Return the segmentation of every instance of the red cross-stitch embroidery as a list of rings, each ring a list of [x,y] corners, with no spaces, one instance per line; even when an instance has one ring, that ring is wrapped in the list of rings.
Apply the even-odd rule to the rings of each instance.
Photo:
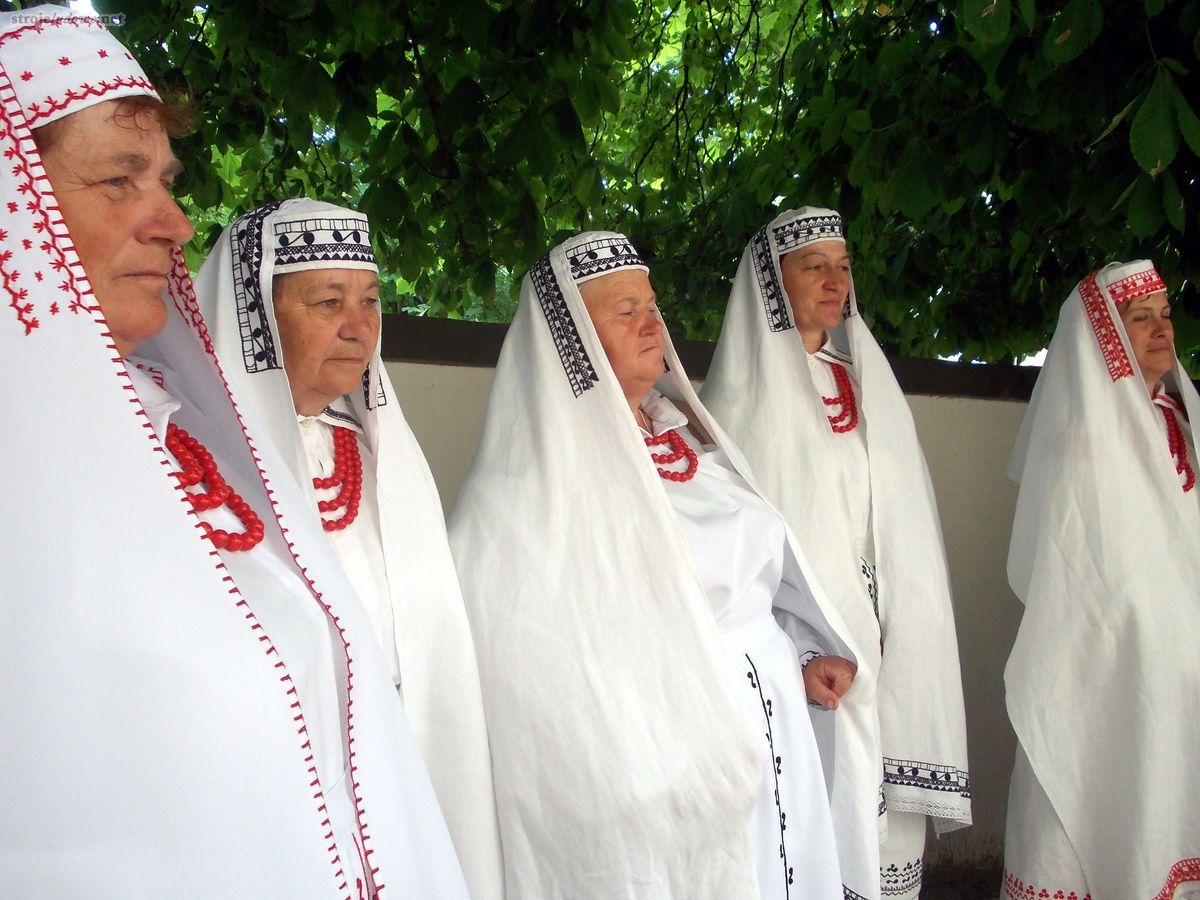
[[[1153,293],[1166,290],[1165,284],[1155,269],[1149,269],[1123,278],[1109,285],[1108,290],[1115,304],[1120,305]]]
[[[154,93],[154,86],[146,79],[139,76],[120,76],[111,81],[100,81],[96,86],[86,82],[77,89],[69,89],[64,96],[59,99],[48,97],[41,103],[30,104],[26,112],[27,118],[31,124],[37,120],[48,117],[65,108],[72,102],[93,97],[100,97],[122,88],[139,87]]]
[[[1082,280],[1078,288],[1085,309],[1095,334],[1111,378],[1115,382],[1134,373],[1117,327],[1110,314],[1102,292],[1093,273]]]

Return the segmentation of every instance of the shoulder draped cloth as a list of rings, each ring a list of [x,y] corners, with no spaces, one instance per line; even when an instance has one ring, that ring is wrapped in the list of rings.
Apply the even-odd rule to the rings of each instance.
[[[783,287],[779,260],[790,251],[816,240],[842,239],[841,217],[833,211],[807,207],[783,212],[756,233],[744,251],[730,295],[721,336],[702,393],[704,402],[745,452],[766,497],[780,508],[824,586],[860,645],[874,650],[869,663],[878,674],[878,712],[887,809],[928,814],[940,832],[964,826],[971,821],[964,710],[948,575],[934,494],[909,407],[883,354],[858,310],[852,282],[843,321],[829,336],[835,348],[851,359],[869,460],[872,522],[879,587],[879,620],[865,591],[848,504],[837,477],[844,437],[831,431],[828,409],[812,379],[790,301]]]
[[[154,92],[126,49],[95,23],[60,7],[39,7],[0,17],[0,309],[0,377],[21,408],[0,435],[10,510],[0,529],[6,584],[0,604],[0,700],[6,737],[0,743],[0,865],[5,891],[22,896],[122,896],[346,898],[350,891],[331,843],[325,784],[315,778],[291,670],[254,614],[255,597],[240,594],[172,475],[178,468],[149,423],[82,268],[30,133],[30,127],[106,99]],[[358,827],[380,896],[461,896],[462,884],[445,827],[439,819],[412,821],[408,809],[437,809],[431,787],[365,618],[285,464],[259,433],[252,414],[236,405],[210,347],[182,256],[176,252],[165,331],[137,348],[140,356],[168,361],[219,437],[208,448],[256,483],[246,500],[287,543],[302,591],[295,613],[325,623],[345,666],[345,731]]]
[[[380,527],[401,672],[404,706],[435,788],[474,896],[479,900],[502,893],[502,874],[484,715],[473,645],[436,488],[426,460],[404,416],[376,345],[361,387],[347,398],[374,457]],[[239,218],[224,231],[196,278],[198,301],[228,379],[257,414],[267,436],[277,446],[296,480],[305,488],[314,518],[318,513],[284,362],[284,352],[275,318],[273,281],[282,272],[329,268],[377,270],[364,214],[314,200],[295,199],[272,203]]]
[[[1014,452],[1009,474],[1021,481],[1008,564],[1010,585],[1026,607],[1005,675],[1008,711],[1019,740],[1076,853],[1093,897],[1169,899],[1180,881],[1200,880],[1200,748],[1200,521],[1194,496],[1184,493],[1168,447],[1163,420],[1151,400],[1114,303],[1164,288],[1149,262],[1110,265],[1083,280],[1066,300]],[[1200,398],[1178,361],[1163,381],[1180,394],[1190,422],[1178,421],[1197,438]]]
[[[731,693],[725,649],[672,508],[582,301],[575,279],[643,263],[621,235],[594,231],[575,237],[538,260],[522,282],[521,301],[498,362],[479,450],[460,494],[450,531],[477,642],[492,749],[508,891],[514,896],[597,897],[747,897],[757,891],[748,841],[748,817],[755,799],[761,741]],[[687,405],[744,474],[742,458],[698,401],[668,338],[664,350],[669,372],[658,384]],[[810,578],[812,605],[831,646],[852,654],[838,638],[846,629]],[[861,728],[853,699],[837,713],[839,728]],[[873,691],[872,672],[851,690]]]

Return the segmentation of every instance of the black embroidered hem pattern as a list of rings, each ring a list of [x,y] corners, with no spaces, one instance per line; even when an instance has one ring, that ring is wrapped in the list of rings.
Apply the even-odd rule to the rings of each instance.
[[[895,864],[890,865],[885,869],[881,869],[881,891],[883,896],[904,896],[920,889],[922,883],[923,869],[922,859],[908,861],[901,869]]]
[[[910,786],[933,791],[958,794],[965,799],[970,799],[969,773],[951,766],[932,764],[925,762],[895,759],[884,757],[884,779],[887,784],[902,786]]]

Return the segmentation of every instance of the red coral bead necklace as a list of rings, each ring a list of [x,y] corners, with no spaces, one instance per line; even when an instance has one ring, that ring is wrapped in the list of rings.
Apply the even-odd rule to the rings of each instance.
[[[657,465],[657,471],[661,478],[681,483],[689,481],[694,477],[698,469],[698,456],[674,428],[656,436],[645,437],[644,442],[648,449],[668,444],[670,448],[666,453],[651,453],[651,458]],[[666,469],[661,466],[677,463],[683,459],[687,460],[686,468],[681,471]],[[651,424],[648,416],[639,408],[636,412],[644,419],[647,426]],[[650,426],[644,430],[653,431]]]
[[[841,409],[836,415],[827,416],[832,430],[836,433],[848,433],[856,427],[859,417],[857,404],[851,380],[844,366],[837,363],[831,363],[839,394],[834,397],[828,397],[822,396],[823,403],[827,406],[833,406],[840,405]]]
[[[234,551],[250,550],[263,540],[264,528],[262,521],[245,500],[231,488],[221,475],[211,454],[200,441],[175,424],[168,424],[165,445],[182,467],[182,471],[174,473],[191,505],[197,513],[225,506],[237,516],[245,528],[244,532],[238,533],[212,527],[209,523],[201,521],[206,537],[219,549]],[[208,489],[193,493],[185,489],[202,484]]]
[[[338,518],[329,519],[322,517],[322,527],[327,531],[341,531],[354,522],[359,512],[362,493],[362,464],[356,433],[351,429],[339,426],[333,426],[334,463],[332,475],[324,478],[313,478],[313,487],[318,490],[329,490],[339,488],[337,495],[331,499],[318,501],[319,511],[323,513],[345,508],[345,512]]]
[[[1176,472],[1184,477],[1182,489],[1185,493],[1191,491],[1194,487],[1196,482],[1195,473],[1188,459],[1187,448],[1183,434],[1175,413],[1170,407],[1163,405],[1158,405],[1166,423],[1168,443],[1171,454],[1176,462]]]

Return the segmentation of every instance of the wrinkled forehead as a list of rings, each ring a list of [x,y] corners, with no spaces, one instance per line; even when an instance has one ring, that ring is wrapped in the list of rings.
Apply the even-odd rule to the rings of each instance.
[[[635,267],[626,267],[593,278],[580,285],[579,290],[589,314],[603,310],[612,310],[627,304],[642,304],[653,303],[656,297],[646,270]]]
[[[273,288],[277,298],[284,292],[302,294],[329,289],[340,291],[369,290],[378,287],[380,283],[377,273],[369,269],[361,269],[340,267],[312,268],[275,274]]]

